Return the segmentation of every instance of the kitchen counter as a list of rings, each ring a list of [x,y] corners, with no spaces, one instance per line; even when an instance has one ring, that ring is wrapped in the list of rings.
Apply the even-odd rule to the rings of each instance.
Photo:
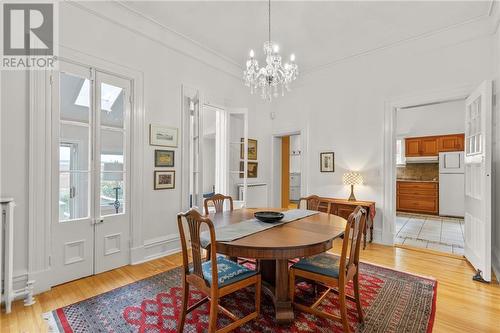
[[[424,180],[408,179],[397,179],[398,182],[416,182],[433,183],[439,183],[439,180]]]

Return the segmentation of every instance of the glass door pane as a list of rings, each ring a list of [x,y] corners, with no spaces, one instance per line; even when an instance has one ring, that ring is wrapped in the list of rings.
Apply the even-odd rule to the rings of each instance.
[[[225,194],[233,197],[235,208],[241,207],[245,206],[247,183],[247,177],[257,177],[257,165],[255,162],[251,170],[248,167],[248,141],[247,134],[246,113],[228,111],[228,136],[227,138],[229,143],[228,152],[228,180]]]
[[[99,127],[100,140],[99,162],[100,177],[99,180],[100,184],[99,205],[100,216],[107,216],[125,213],[126,182],[125,184],[126,163],[125,116],[126,110],[124,96],[124,89],[109,83],[102,83],[98,87],[100,100],[98,101],[100,126]]]
[[[76,75],[60,72],[59,106],[60,108],[59,119],[59,221],[62,222],[89,217],[90,211],[90,148],[90,100],[91,96],[89,80]]]

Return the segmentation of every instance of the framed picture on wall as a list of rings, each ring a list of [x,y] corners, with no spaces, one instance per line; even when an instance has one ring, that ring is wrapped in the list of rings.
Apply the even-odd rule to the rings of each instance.
[[[174,160],[175,152],[172,150],[155,150],[155,167],[174,167]]]
[[[253,139],[248,139],[248,160],[257,160],[257,140]],[[240,158],[243,159],[244,159],[244,146],[242,143],[240,150]],[[244,138],[241,138],[241,142],[243,143],[244,142]]]
[[[175,171],[155,171],[154,174],[154,188],[155,190],[168,189],[174,189],[175,187]]]
[[[178,129],[176,128],[162,126],[160,125],[150,124],[150,145],[170,147],[177,147],[178,143]]]
[[[320,172],[334,172],[334,152],[323,152],[321,153],[320,154]]]
[[[248,162],[247,178],[257,178],[258,163],[256,162]],[[244,162],[242,161],[240,161],[240,178],[243,178],[244,166]]]

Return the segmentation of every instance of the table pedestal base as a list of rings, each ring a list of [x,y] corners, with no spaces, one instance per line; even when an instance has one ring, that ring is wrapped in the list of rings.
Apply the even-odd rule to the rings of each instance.
[[[272,298],[276,310],[275,318],[279,324],[290,324],[294,319],[294,314],[291,301],[288,295],[289,288],[288,265],[288,260],[260,260],[261,268],[261,274],[263,283],[262,286],[262,290]]]

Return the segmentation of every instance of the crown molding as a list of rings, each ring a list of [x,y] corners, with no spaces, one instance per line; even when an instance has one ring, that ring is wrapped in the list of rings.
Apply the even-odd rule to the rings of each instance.
[[[121,2],[116,0],[103,2],[67,0],[63,2],[118,26],[133,33],[163,46],[171,50],[197,61],[226,74],[236,79],[241,80],[241,68],[236,62],[197,42],[180,33],[173,30],[137,12]]]

